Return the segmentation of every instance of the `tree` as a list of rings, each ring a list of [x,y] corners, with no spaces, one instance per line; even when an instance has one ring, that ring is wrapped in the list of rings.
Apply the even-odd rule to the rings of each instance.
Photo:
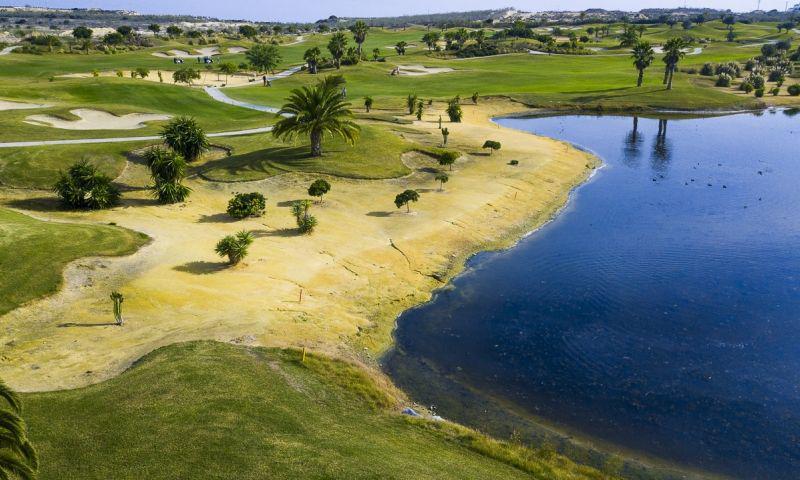
[[[158,24],[154,24],[156,23],[148,25],[147,29],[152,32],[156,37],[161,30],[161,26]]]
[[[442,172],[438,173],[437,173],[435,177],[435,181],[439,182],[440,186],[439,191],[443,191],[443,185],[449,181],[449,177],[446,173]]]
[[[307,200],[296,201],[292,206],[292,213],[296,220],[300,233],[307,234],[311,234],[316,226],[317,225],[317,221],[315,217],[309,214],[311,205],[311,201]]]
[[[331,186],[329,182],[323,179],[318,179],[311,184],[308,190],[308,194],[313,197],[319,197],[319,203],[323,202],[322,201],[322,197],[330,191]]]
[[[161,135],[166,145],[179,154],[188,162],[194,161],[210,146],[206,135],[204,131],[193,118],[181,116],[174,119],[167,124],[162,130]]]
[[[267,72],[274,73],[274,69],[278,66],[282,58],[279,50],[276,45],[268,44],[258,44],[249,49],[246,53],[246,57],[252,66],[259,72]]]
[[[684,30],[688,30],[692,28],[692,21],[688,19],[684,19],[682,23],[682,27]]]
[[[122,36],[127,37],[131,36],[133,32],[133,28],[129,26],[125,25],[123,25],[116,28],[116,31],[122,35]]]
[[[664,57],[662,60],[665,64],[665,75],[663,83],[667,85],[667,90],[671,90],[674,73],[680,60],[686,55],[683,49],[687,46],[687,42],[681,38],[676,37],[668,40],[664,45]]]
[[[369,30],[369,26],[365,22],[358,20],[350,27],[350,31],[351,31],[354,37],[354,41],[356,42],[359,56],[361,56],[362,50],[362,46],[366,39],[367,34]]]
[[[367,113],[369,113],[373,105],[374,101],[372,97],[368,96],[367,95],[364,99],[364,105]]]
[[[416,105],[416,109],[415,114],[418,121],[421,121],[424,113],[424,103],[422,100],[418,100]]]
[[[376,47],[377,48],[374,48],[372,52],[373,54],[373,59],[374,61],[378,61],[381,55],[381,53],[380,49]]]
[[[406,41],[400,41],[395,45],[395,49],[398,55],[404,56],[406,52],[406,49],[408,45]]]
[[[119,189],[113,184],[111,178],[99,172],[96,167],[84,160],[74,163],[66,172],[60,172],[59,180],[53,186],[54,191],[61,199],[64,205],[71,208],[88,210],[109,208],[117,204],[121,196]]]
[[[395,204],[398,209],[402,207],[402,206],[406,206],[408,212],[410,212],[410,202],[417,202],[419,199],[419,193],[414,190],[405,190],[405,191],[397,195],[394,201]]]
[[[444,127],[446,128],[441,129],[441,133],[443,137],[443,146],[446,146],[447,144],[448,138],[450,133],[448,128]]]
[[[452,171],[452,166],[459,157],[460,156],[457,152],[451,151],[445,151],[439,155],[438,161],[439,165],[444,166],[449,166],[449,170]]]
[[[238,29],[239,34],[247,38],[255,38],[258,34],[256,28],[251,25],[241,25]]]
[[[224,74],[226,78],[225,82],[227,85],[228,81],[229,75],[233,75],[238,72],[238,68],[236,64],[232,62],[225,62],[218,65],[220,73]]]
[[[626,25],[623,32],[620,36],[620,47],[632,47],[639,40],[639,36],[636,29],[634,25]]]
[[[641,87],[643,82],[644,74],[645,69],[651,65],[655,58],[655,52],[649,42],[643,41],[639,41],[634,46],[632,50],[633,65],[634,65],[638,72],[637,87]]]
[[[438,45],[439,40],[440,42],[441,36],[439,32],[428,32],[423,36],[422,40],[426,45],[430,51],[434,50]]]
[[[409,94],[406,100],[407,104],[406,104],[408,111],[409,115],[412,115],[414,113],[418,99],[418,96],[415,94]]]
[[[176,83],[182,83],[191,84],[193,80],[197,80],[201,78],[200,72],[199,71],[189,67],[185,67],[180,69],[173,72],[173,81]]]
[[[124,300],[124,296],[118,291],[114,291],[109,295],[113,303],[113,313],[115,321],[118,326],[122,326],[124,322],[122,314],[122,304]]]
[[[125,39],[123,35],[118,32],[110,32],[104,36],[102,40],[104,44],[113,46],[114,45],[119,45],[124,43]]]
[[[722,20],[723,24],[727,25],[730,32],[731,30],[732,32],[734,26],[736,22],[736,20],[735,16],[731,15],[725,15]]]
[[[502,149],[501,148],[501,143],[496,141],[491,140],[487,140],[483,145],[482,149],[490,149],[490,156],[494,151]]]
[[[474,92],[471,97],[473,104],[477,105],[478,104],[479,94],[478,92]]]
[[[91,45],[91,39],[93,34],[93,30],[84,26],[80,26],[75,28],[72,32],[72,36],[77,40],[81,42],[82,47],[88,55],[89,48]]]
[[[341,59],[347,51],[347,38],[343,32],[336,32],[331,37],[327,46],[327,47],[333,58],[337,69],[341,68]]]
[[[486,34],[484,29],[479,29],[471,32],[470,33],[470,38],[472,38],[476,43],[479,47],[482,47],[485,42],[486,38]]]
[[[451,122],[460,123],[463,116],[462,110],[460,106],[458,96],[448,102],[448,106],[446,112]]]
[[[306,50],[303,57],[308,66],[308,69],[311,74],[318,74],[318,66],[322,59],[322,55],[321,50],[317,47],[313,47]]]
[[[20,416],[22,412],[22,405],[17,394],[0,380],[0,399],[5,400],[0,409],[0,459],[0,478],[7,479],[34,480],[38,469],[38,456],[35,449],[28,439],[27,426]]]
[[[179,27],[175,25],[171,25],[167,27],[166,32],[170,37],[176,37],[180,36],[183,32],[183,30]]]
[[[228,202],[227,212],[231,217],[239,219],[250,217],[258,217],[264,215],[266,208],[266,199],[263,194],[255,191],[250,193],[235,193],[233,198]]]
[[[181,183],[185,176],[186,170],[186,159],[175,151],[169,150],[158,147],[154,147],[145,152],[144,157],[148,165],[154,185],[149,187],[153,195],[160,203],[167,204],[181,203],[189,196],[191,189]]]
[[[227,236],[218,242],[215,248],[216,253],[223,258],[227,255],[230,265],[237,265],[247,256],[249,247],[253,242],[254,238],[251,232],[243,230],[234,235]]]
[[[290,139],[299,134],[309,135],[311,143],[311,156],[317,157],[322,155],[322,142],[324,134],[337,135],[352,144],[358,139],[360,128],[352,119],[354,114],[350,109],[350,103],[346,102],[340,92],[345,83],[343,76],[328,76],[312,87],[306,86],[292,90],[291,95],[278,113],[282,118],[276,123],[272,132],[275,137],[281,139]]]

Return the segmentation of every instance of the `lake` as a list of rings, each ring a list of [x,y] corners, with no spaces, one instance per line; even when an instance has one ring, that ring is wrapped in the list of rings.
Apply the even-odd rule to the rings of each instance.
[[[800,471],[800,135],[800,118],[793,109],[702,118],[690,117],[653,118],[579,115],[497,119],[500,125],[568,141],[596,153],[605,163],[592,180],[576,190],[570,203],[557,218],[507,251],[478,254],[469,261],[466,271],[424,305],[403,314],[398,321],[396,351],[385,358],[385,370],[420,403],[437,405],[439,415],[492,431],[509,431],[498,426],[497,408],[537,418],[563,430],[686,467],[751,479],[795,479]]]

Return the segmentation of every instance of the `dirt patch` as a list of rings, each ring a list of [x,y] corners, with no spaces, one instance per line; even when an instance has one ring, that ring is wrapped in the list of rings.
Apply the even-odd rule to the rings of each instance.
[[[31,109],[45,108],[48,105],[17,102],[0,100],[0,111],[10,110]]]
[[[41,126],[46,126],[60,129],[73,130],[131,130],[146,127],[146,122],[168,120],[172,116],[160,114],[143,114],[139,113],[117,116],[108,112],[90,109],[76,109],[69,112],[80,118],[76,120],[68,120],[50,115],[33,115],[26,118],[25,123]]]

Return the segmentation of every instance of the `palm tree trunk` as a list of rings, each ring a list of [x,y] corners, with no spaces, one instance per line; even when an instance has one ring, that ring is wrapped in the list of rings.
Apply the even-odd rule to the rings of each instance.
[[[665,86],[668,82],[670,71],[670,67],[668,64],[665,68],[665,71],[663,80],[662,84],[665,84]]]
[[[672,88],[672,84],[674,73],[675,68],[674,66],[670,68],[669,78],[667,86],[667,90],[671,90]]]
[[[311,157],[318,157],[322,155],[321,142],[322,144],[322,132],[316,131],[312,131],[310,135],[311,143]]]
[[[640,69],[638,72],[637,87],[641,87],[643,82],[644,69]]]

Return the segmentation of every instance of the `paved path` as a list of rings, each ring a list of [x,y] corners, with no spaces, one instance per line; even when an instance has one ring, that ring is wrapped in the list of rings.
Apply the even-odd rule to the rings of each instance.
[[[204,91],[213,99],[223,103],[249,109],[269,113],[276,113],[280,110],[278,108],[261,105],[240,101],[229,97],[223,93],[221,88],[217,87],[204,87]],[[267,77],[271,81],[273,81],[289,77],[301,70],[302,66],[296,66],[272,76]],[[230,88],[237,88],[235,87],[227,87]]]
[[[0,56],[2,56],[10,54],[12,51],[21,47],[20,45],[17,45],[13,46],[7,47],[1,50],[0,51]]]
[[[105,138],[83,139],[55,140],[15,142],[0,143],[0,148],[11,148],[40,146],[85,144],[108,143],[116,143],[159,140],[161,136],[139,136],[137,137],[117,137]],[[266,127],[235,131],[213,133],[206,135],[211,138],[240,136],[253,134],[270,132],[272,127]]]

